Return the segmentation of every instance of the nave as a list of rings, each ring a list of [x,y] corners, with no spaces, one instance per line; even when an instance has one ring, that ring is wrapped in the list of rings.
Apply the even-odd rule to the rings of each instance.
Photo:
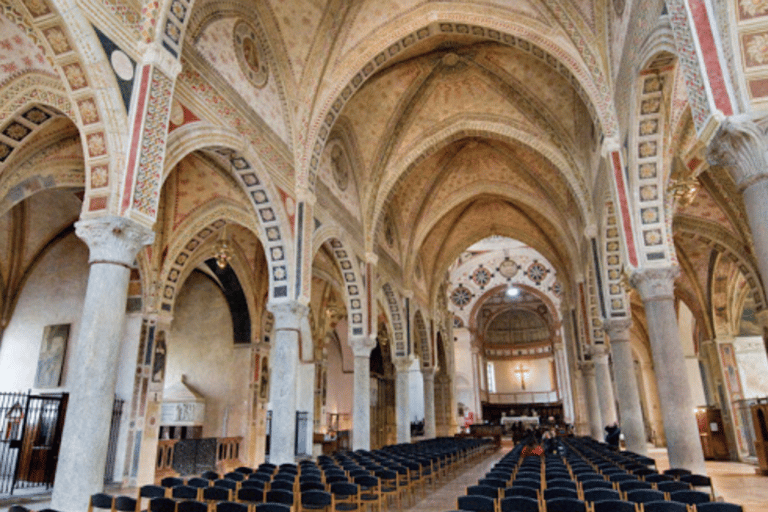
[[[462,465],[452,472],[428,486],[422,491],[416,490],[412,497],[405,497],[399,508],[394,500],[385,500],[381,510],[399,510],[403,512],[444,512],[457,510],[457,501],[471,486],[475,486],[499,465],[502,460],[509,459],[515,445],[511,440],[504,439],[499,449],[482,452],[474,461]],[[757,475],[752,465],[734,462],[706,461],[706,474],[712,479],[712,488],[716,501],[741,505],[744,512],[763,512],[768,509],[768,476]],[[0,512],[44,511],[50,507],[50,495],[35,495],[30,497],[17,497],[0,501]],[[666,450],[650,447],[649,455],[655,462],[655,468],[661,473],[670,468]],[[137,496],[139,489],[115,487],[104,491],[113,496]],[[14,505],[25,507],[12,510]]]

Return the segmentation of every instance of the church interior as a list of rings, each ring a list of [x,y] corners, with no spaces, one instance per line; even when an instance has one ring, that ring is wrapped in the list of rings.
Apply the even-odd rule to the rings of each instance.
[[[291,464],[333,454],[510,432],[547,424],[564,436],[604,441],[607,426],[620,426],[622,449],[697,474],[749,474],[732,500],[749,512],[768,508],[768,454],[768,306],[763,278],[768,270],[768,0],[3,0],[0,4],[0,500],[43,491],[56,511],[85,512],[90,496],[109,486],[133,489],[196,467],[196,457],[210,458],[220,473],[264,463]]]

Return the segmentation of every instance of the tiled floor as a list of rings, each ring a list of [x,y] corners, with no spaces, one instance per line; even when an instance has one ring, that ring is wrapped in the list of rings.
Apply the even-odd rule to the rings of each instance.
[[[730,462],[707,462],[707,472],[712,478],[716,494],[725,501],[739,504],[744,507],[744,512],[768,512],[768,477],[755,474],[755,466]],[[434,491],[427,490],[426,496],[417,495],[415,502],[404,503],[403,512],[445,512],[455,510],[457,497],[465,492],[466,487],[473,485],[506,453],[513,447],[505,442],[502,449],[486,457],[474,466],[465,469],[452,477],[439,483]],[[669,467],[666,450],[651,448],[649,455],[656,460],[658,469],[662,470]],[[49,506],[49,501],[43,500],[25,504],[31,509],[40,510]],[[0,508],[0,512],[6,512],[8,506],[4,503]]]

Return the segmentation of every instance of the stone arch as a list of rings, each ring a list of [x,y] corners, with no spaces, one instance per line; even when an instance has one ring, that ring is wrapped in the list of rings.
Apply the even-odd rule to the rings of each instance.
[[[114,156],[123,152],[125,128],[124,118],[106,114],[125,111],[118,95],[110,93],[118,88],[100,87],[101,80],[95,80],[92,75],[97,67],[99,74],[104,67],[110,67],[93,28],[75,0],[53,0],[49,3],[26,4],[38,47],[42,48],[59,72],[62,82],[66,82],[69,90],[77,94],[77,102],[70,98],[71,105],[67,110],[74,114],[75,123],[81,133],[86,176],[85,199],[83,205],[83,214],[102,214],[110,211],[116,213],[118,205],[116,198],[121,185],[119,178],[124,170],[114,167],[124,159]],[[11,21],[24,28],[24,17],[14,11]],[[106,184],[97,190],[92,186],[92,182],[103,183],[106,179]]]
[[[382,28],[379,33],[386,34],[386,41],[372,41],[369,48],[358,49],[355,53],[359,58],[345,66],[346,72],[332,83],[338,84],[325,97],[317,114],[310,123],[307,141],[313,141],[303,152],[298,183],[314,190],[319,157],[335,121],[346,103],[374,72],[413,44],[431,37],[442,37],[448,34],[468,34],[511,47],[531,54],[566,78],[573,86],[586,105],[594,122],[602,127],[604,133],[610,136],[617,132],[617,124],[607,84],[594,82],[601,73],[585,68],[581,56],[572,55],[564,48],[554,43],[551,38],[532,29],[518,24],[511,24],[491,18],[479,19],[476,12],[470,15],[477,24],[464,23],[460,18],[466,18],[454,10],[436,12],[433,6],[430,10],[410,12],[409,23],[403,23],[399,19],[390,26]]]
[[[157,306],[160,313],[172,314],[178,292],[186,276],[195,267],[194,263],[203,258],[197,250],[207,241],[216,238],[220,230],[229,223],[239,224],[258,235],[257,225],[248,211],[228,203],[219,203],[204,210],[190,220],[184,222],[169,245],[160,275]],[[270,286],[272,276],[270,272]],[[265,255],[269,263],[269,258]]]
[[[606,300],[609,317],[628,317],[630,304],[628,294],[622,282],[623,276],[623,265],[621,237],[621,231],[614,202],[610,199],[604,202],[602,221],[602,247],[599,248],[598,253],[603,255],[604,293]]]
[[[757,264],[752,254],[745,253],[742,243],[730,232],[718,224],[700,219],[693,219],[689,217],[679,215],[675,217],[673,225],[675,233],[691,239],[695,239],[716,250],[725,257],[734,262],[746,280],[747,284],[752,292],[752,297],[758,310],[765,309],[768,305],[765,289],[759,274]]]
[[[85,188],[85,174],[79,169],[72,169],[72,163],[65,161],[56,162],[46,163],[44,172],[36,172],[36,166],[24,170],[28,172],[19,173],[18,180],[7,184],[0,182],[0,217],[9,211],[19,203],[42,191],[57,188]]]
[[[421,362],[421,368],[434,368],[433,353],[428,328],[425,320],[419,308],[414,312],[414,350]]]
[[[386,282],[381,288],[386,300],[386,310],[390,320],[393,333],[394,348],[393,355],[396,358],[404,358],[408,356],[407,345],[407,340],[405,334],[403,313],[401,310],[401,303],[397,294],[390,283]]]
[[[549,328],[554,336],[562,324],[562,319],[559,308],[555,304],[551,297],[547,294],[536,288],[526,283],[512,281],[509,283],[536,296],[543,301],[548,309],[550,314],[556,323]],[[469,314],[469,329],[476,329],[478,325],[477,317],[482,306],[487,298],[498,293],[502,289],[506,288],[510,285],[504,284],[490,288],[476,300]]]
[[[578,168],[571,158],[552,145],[545,144],[531,134],[499,119],[490,119],[472,116],[454,120],[450,124],[437,126],[432,132],[419,139],[419,144],[403,152],[400,157],[389,166],[388,176],[381,184],[372,211],[366,212],[376,230],[383,229],[381,225],[384,217],[384,207],[391,193],[399,183],[407,177],[414,168],[426,158],[456,141],[470,136],[486,138],[503,142],[521,144],[543,156],[565,177],[582,215],[588,224],[593,218],[592,208],[588,200],[588,188],[582,173],[575,172]]]
[[[360,268],[360,263],[351,245],[339,228],[330,226],[317,231],[313,236],[311,253],[313,259],[323,244],[327,243],[338,265],[343,280],[344,296],[346,302],[348,319],[349,339],[366,335],[368,308],[366,301],[365,285]]]
[[[294,228],[289,220],[289,209],[295,204],[292,198],[286,194],[283,200],[267,171],[262,167],[261,162],[239,134],[231,130],[204,123],[194,123],[193,125],[174,131],[174,136],[169,138],[169,146],[167,152],[171,157],[166,162],[163,178],[167,177],[173,167],[183,158],[194,151],[209,150],[219,161],[222,168],[230,170],[251,203],[257,222],[256,232],[266,250],[270,276],[270,299],[286,300],[290,298],[290,281],[295,276],[290,275],[288,262],[293,251],[292,233]]]

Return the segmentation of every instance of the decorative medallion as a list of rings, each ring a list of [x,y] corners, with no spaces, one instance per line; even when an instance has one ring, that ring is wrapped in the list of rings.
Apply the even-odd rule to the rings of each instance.
[[[255,31],[249,24],[243,21],[239,21],[235,26],[233,32],[235,52],[242,72],[255,87],[261,88],[266,85],[268,78],[268,66],[262,48]]]
[[[471,278],[476,284],[482,288],[490,282],[492,276],[491,271],[481,266],[475,270],[472,275]]]
[[[505,259],[505,260],[501,262],[497,270],[504,277],[508,279],[512,278],[517,274],[519,267],[514,261],[509,259]]]
[[[349,181],[349,163],[344,150],[340,144],[334,144],[332,148],[330,157],[331,161],[331,167],[334,180],[337,186],[341,191],[345,191],[347,189]]]
[[[453,327],[456,328],[460,328],[464,327],[464,325],[463,320],[459,317],[455,315],[454,314],[453,321]]]
[[[541,283],[546,277],[549,271],[543,264],[535,260],[527,269],[527,277],[537,285],[540,285]]]
[[[472,299],[472,295],[471,291],[462,285],[460,285],[451,292],[450,300],[451,298],[452,303],[459,307],[463,307],[467,305]]]

